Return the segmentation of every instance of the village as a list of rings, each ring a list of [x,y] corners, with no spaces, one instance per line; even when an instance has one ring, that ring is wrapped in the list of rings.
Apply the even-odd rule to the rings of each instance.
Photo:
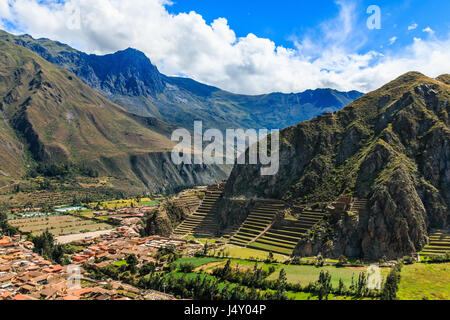
[[[176,240],[157,236],[144,238],[140,238],[130,227],[125,226],[114,229],[111,233],[92,239],[84,239],[70,244],[79,247],[79,251],[70,257],[71,263],[63,266],[54,264],[33,251],[34,244],[18,235],[12,237],[4,236],[0,241],[0,298],[4,300],[132,300],[170,300],[175,298],[164,293],[151,290],[142,290],[119,281],[99,281],[91,278],[89,273],[84,269],[82,265],[93,265],[100,268],[114,263],[119,264],[124,262],[128,256],[133,255],[137,258],[137,267],[141,267],[146,264],[158,262],[154,257],[160,249],[170,247],[178,251],[193,251],[201,249],[201,245],[194,241]]]

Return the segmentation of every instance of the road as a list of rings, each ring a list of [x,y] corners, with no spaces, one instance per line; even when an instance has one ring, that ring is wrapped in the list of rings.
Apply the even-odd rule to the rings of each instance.
[[[80,234],[75,234],[63,236],[55,237],[56,242],[59,244],[65,244],[81,240],[88,238],[95,238],[106,234],[110,234],[110,233],[115,230],[111,229],[112,230],[105,230],[93,232],[84,233]]]

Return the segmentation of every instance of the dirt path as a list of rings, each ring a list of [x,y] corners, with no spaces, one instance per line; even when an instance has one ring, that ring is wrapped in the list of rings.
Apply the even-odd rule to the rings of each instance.
[[[204,265],[203,265],[199,267],[194,270],[196,272],[205,271],[203,270],[211,269],[218,266],[225,263],[223,262],[225,261],[217,261],[219,262],[214,262]]]

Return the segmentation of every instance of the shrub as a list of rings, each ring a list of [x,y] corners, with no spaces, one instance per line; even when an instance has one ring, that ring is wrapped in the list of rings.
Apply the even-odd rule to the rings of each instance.
[[[189,262],[185,262],[187,263],[181,263],[179,267],[180,271],[184,273],[192,273],[195,268],[194,264]]]
[[[402,262],[407,265],[412,264],[414,263],[414,259],[410,256],[405,256],[402,258]]]

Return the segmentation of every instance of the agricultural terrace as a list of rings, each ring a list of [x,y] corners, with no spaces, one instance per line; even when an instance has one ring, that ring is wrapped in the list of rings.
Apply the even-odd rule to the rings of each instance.
[[[56,236],[69,234],[89,232],[111,229],[111,225],[104,223],[100,223],[90,220],[83,219],[69,215],[54,215],[54,216],[20,219],[10,220],[9,224],[18,228],[21,232],[30,233],[34,235],[39,235],[48,229],[50,233]]]
[[[401,276],[399,288],[397,295],[400,300],[420,300],[424,299],[431,300],[450,300],[450,263],[438,263],[434,264],[422,263],[416,263],[411,265],[404,265],[401,271]]]

